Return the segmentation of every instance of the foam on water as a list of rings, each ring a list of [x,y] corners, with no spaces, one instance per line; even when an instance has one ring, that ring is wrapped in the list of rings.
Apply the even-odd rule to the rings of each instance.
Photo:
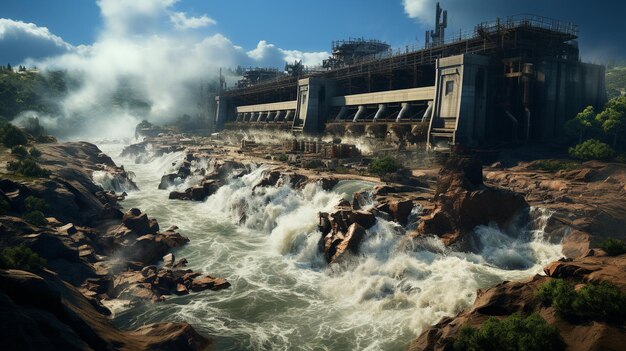
[[[267,172],[262,166],[242,177],[232,179],[203,203],[167,200],[168,191],[157,190],[160,178],[182,154],[167,154],[143,164],[134,164],[118,157],[116,161],[135,173],[140,191],[130,192],[123,206],[141,208],[158,219],[163,228],[175,223],[191,242],[175,253],[177,258],[187,257],[190,268],[226,278],[233,284],[231,288],[218,292],[207,291],[178,297],[172,296],[162,303],[136,306],[117,315],[116,322],[123,327],[137,327],[146,323],[168,320],[189,321],[200,331],[213,337],[218,350],[265,349],[342,350],[354,349],[383,350],[401,349],[426,327],[471,305],[478,289],[492,286],[504,280],[524,279],[541,272],[544,265],[560,257],[562,248],[543,239],[543,227],[550,213],[535,209],[531,213],[532,222],[510,233],[503,233],[493,226],[476,227],[473,252],[458,252],[446,247],[436,238],[407,239],[398,225],[381,219],[370,229],[360,249],[361,254],[337,265],[327,266],[318,250],[318,212],[330,210],[341,198],[352,199],[353,192],[371,189],[371,183],[343,180],[330,193],[314,183],[296,191],[285,185],[266,188],[254,187]],[[414,225],[420,210],[416,209],[412,217]],[[113,146],[103,145],[103,150],[109,153]]]

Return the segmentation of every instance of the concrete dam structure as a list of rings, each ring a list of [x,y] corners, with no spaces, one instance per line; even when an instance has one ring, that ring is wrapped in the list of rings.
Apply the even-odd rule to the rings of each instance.
[[[581,63],[577,43],[578,29],[576,25],[533,15],[521,15],[476,25],[473,31],[446,38],[447,13],[437,6],[435,30],[427,32],[425,47],[418,49],[408,47],[394,51],[386,44],[376,40],[354,39],[333,43],[332,56],[317,70],[295,69],[288,73],[223,91],[217,98],[216,126],[220,129],[252,129],[281,130],[310,135],[330,134],[337,135],[364,135],[413,142],[426,141],[430,147],[457,145],[476,146],[507,142],[548,141],[562,136],[564,123],[589,104],[599,109],[606,101],[604,66]]]

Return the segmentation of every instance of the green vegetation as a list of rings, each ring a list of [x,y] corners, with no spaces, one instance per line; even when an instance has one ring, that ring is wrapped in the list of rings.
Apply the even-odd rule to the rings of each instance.
[[[24,146],[20,145],[19,145],[11,148],[11,154],[16,156],[20,158],[24,158],[29,156],[29,154],[27,150]]]
[[[578,139],[578,145],[569,149],[570,156],[583,160],[599,159],[604,160],[613,159],[616,155],[616,151],[623,152],[626,146],[623,141],[626,139],[626,96],[620,96],[609,100],[602,110],[597,113],[591,106],[585,107],[575,118],[565,123],[565,130],[567,134]]]
[[[610,62],[607,66],[606,77],[606,82],[607,94],[610,99],[615,98],[620,96],[624,93],[626,93],[626,66],[624,62],[620,64]]]
[[[562,170],[572,170],[577,168],[578,164],[574,162],[570,162],[555,160],[539,160],[534,162],[529,168],[535,170],[541,170],[551,172],[556,172]]]
[[[396,172],[400,167],[396,159],[390,156],[385,156],[387,157],[377,158],[372,161],[368,168],[369,172],[376,175],[381,176],[391,173]]]
[[[23,70],[18,73],[4,67],[0,72],[0,99],[3,103],[0,106],[0,116],[3,116],[11,120],[19,114],[26,111],[34,111],[47,114],[54,114],[59,112],[58,105],[54,102],[67,93],[68,77],[65,72],[50,72],[45,74],[41,74],[36,72]]]
[[[31,149],[30,147],[29,153],[32,158],[38,158],[40,157],[42,153],[37,148],[33,147]]]
[[[39,211],[43,212],[47,210],[48,206],[44,200],[33,196],[28,196],[24,201],[24,205],[27,211]]]
[[[502,320],[492,317],[489,319],[478,329],[466,326],[462,327],[457,338],[454,343],[454,350],[489,351],[515,351],[519,350],[532,351],[564,350],[566,345],[562,339],[557,328],[548,324],[545,320],[535,313],[523,319],[519,314],[515,314]]]
[[[576,117],[570,120],[565,123],[565,131],[569,136],[578,136],[578,143],[582,143],[584,135],[595,126],[595,122],[596,114],[593,106],[587,106],[584,110],[577,114]]]
[[[287,162],[288,160],[288,159],[287,155],[283,154],[282,154],[280,155],[279,155],[277,159],[279,160],[277,161],[283,162]]]
[[[43,226],[47,224],[48,223],[46,218],[42,211],[33,211],[26,213],[23,217],[23,219],[27,222],[36,226]]]
[[[595,283],[590,283],[586,285],[580,290],[576,291],[573,285],[566,282],[560,279],[554,279],[540,287],[539,292],[539,297],[544,304],[549,306],[553,306],[561,317],[573,321],[586,321],[591,320],[600,321],[604,321],[618,324],[623,322],[626,315],[626,295],[621,292],[618,288],[607,282]]]
[[[569,148],[569,155],[574,158],[579,159],[584,161],[596,159],[599,160],[607,160],[613,158],[615,155],[615,151],[607,144],[595,139],[590,139],[579,144],[574,147]]]
[[[31,158],[24,158],[26,159],[15,161],[9,161],[7,164],[7,168],[8,170],[24,176],[31,177],[46,178],[50,176],[51,172],[48,170],[42,168]]]
[[[33,196],[28,196],[24,201],[24,206],[27,212],[23,217],[26,221],[34,225],[42,226],[48,223],[45,217],[44,212],[47,210],[48,206],[44,200]]]
[[[22,245],[15,247],[10,247],[3,249],[0,253],[0,268],[7,269],[18,269],[30,271],[37,270],[46,265],[46,260],[42,258],[28,247]]]
[[[600,244],[599,246],[610,256],[617,256],[626,253],[626,244],[624,241],[616,239],[610,238]]]
[[[12,125],[7,123],[0,130],[0,140],[4,146],[9,147],[13,147],[19,145],[24,145],[28,143],[28,139],[25,133],[18,128]]]

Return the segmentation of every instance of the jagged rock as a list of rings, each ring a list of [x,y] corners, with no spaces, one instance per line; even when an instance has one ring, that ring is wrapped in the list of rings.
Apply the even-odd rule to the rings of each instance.
[[[168,255],[163,256],[163,263],[165,267],[173,267],[175,262],[175,257],[172,253],[166,254]]]
[[[212,290],[220,290],[228,288],[231,284],[222,278],[215,278],[207,275],[203,277],[198,277],[194,279],[191,284],[191,291],[197,292],[209,289]]]
[[[185,295],[189,294],[189,291],[187,287],[183,284],[178,283],[176,287],[176,292],[174,292],[178,295]]]
[[[482,174],[479,170],[480,162],[473,160],[462,159],[449,163],[441,169],[437,184],[437,191],[435,195],[436,202],[435,209],[429,214],[423,217],[418,227],[418,234],[432,234],[441,237],[447,246],[461,239],[465,235],[472,232],[477,225],[486,225],[492,222],[496,223],[501,229],[505,229],[516,214],[523,210],[527,210],[529,206],[522,195],[507,190],[488,187],[483,185]]]
[[[326,238],[326,243],[325,247],[327,248],[326,253],[327,261],[331,263],[338,262],[343,255],[347,252],[354,254],[358,254],[358,249],[361,242],[365,236],[365,229],[357,223],[353,223],[347,230],[346,235],[333,235],[329,234]]]
[[[171,200],[190,200],[191,198],[190,194],[189,194],[186,192],[171,191],[168,198]]]
[[[179,176],[176,174],[167,174],[162,176],[161,180],[158,187],[159,190],[165,190],[174,184],[177,177]]]
[[[57,230],[60,234],[71,235],[76,234],[77,232],[77,230],[73,223],[68,223],[68,224],[58,227]]]
[[[392,216],[394,220],[403,225],[406,225],[408,218],[412,211],[414,206],[413,201],[409,200],[396,200],[388,202],[388,208],[387,212]]]
[[[133,208],[124,214],[122,221],[123,225],[127,228],[138,234],[148,234],[146,233],[154,234],[151,227],[150,222],[146,213],[142,213],[139,209]]]
[[[337,184],[340,181],[336,178],[330,177],[324,177],[318,180],[323,190],[329,191],[333,189]]]
[[[79,262],[79,251],[75,248],[71,246],[71,240],[62,238],[59,236],[46,233],[40,233],[38,234],[32,234],[23,236],[26,245],[41,256],[47,260],[62,259],[72,262]]]
[[[24,350],[28,351],[54,349],[62,350],[79,349],[130,350],[204,350],[210,342],[195,332],[187,323],[177,324],[168,323],[145,326],[135,331],[122,331],[117,329],[106,316],[100,313],[89,299],[85,298],[79,291],[61,280],[51,272],[43,271],[37,275],[22,271],[12,270],[0,271],[0,304],[3,312],[0,316],[0,336],[3,350]]]
[[[550,281],[551,277],[569,280],[574,283],[607,281],[626,292],[625,277],[623,273],[626,266],[626,254],[618,257],[596,256],[572,260],[564,260],[552,263],[544,269],[550,277],[536,275],[528,280],[520,282],[504,282],[486,290],[479,290],[473,306],[463,311],[453,318],[447,317],[425,331],[407,347],[408,351],[438,351],[451,350],[455,339],[463,326],[478,328],[490,317],[501,319],[516,313],[526,315],[537,313],[550,324],[556,327],[567,346],[567,350],[583,351],[588,350],[620,350],[626,335],[622,327],[598,321],[575,324],[558,316],[554,307],[543,306],[536,293],[540,286]]]
[[[107,203],[103,207],[98,217],[101,220],[118,220],[123,218],[123,212],[117,208]]]

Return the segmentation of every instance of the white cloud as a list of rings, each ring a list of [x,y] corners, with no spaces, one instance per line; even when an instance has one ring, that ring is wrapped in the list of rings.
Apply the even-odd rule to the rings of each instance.
[[[255,49],[248,51],[247,54],[257,65],[261,66],[284,67],[285,62],[292,63],[295,61],[301,61],[306,66],[317,66],[321,64],[323,59],[329,58],[327,57],[331,54],[327,52],[304,52],[297,50],[288,50],[279,48],[273,44],[269,44],[266,40],[261,40]]]
[[[31,30],[45,34],[46,40],[63,49],[46,55],[34,56],[26,65],[36,65],[42,69],[64,69],[75,75],[81,84],[61,102],[63,112],[61,116],[42,116],[41,121],[54,132],[68,136],[78,129],[83,137],[85,132],[117,131],[116,136],[122,131],[132,132],[132,128],[125,128],[135,122],[145,118],[158,123],[167,122],[184,114],[196,115],[200,82],[206,82],[216,77],[220,68],[241,66],[270,67],[284,68],[285,63],[303,59],[304,65],[317,65],[330,54],[323,52],[306,52],[282,49],[264,40],[260,41],[254,49],[247,51],[220,33],[202,37],[200,33],[176,30],[182,27],[191,28],[210,23],[210,18],[189,18],[183,13],[171,11],[177,0],[99,0],[104,26],[93,44],[74,47],[64,43],[62,39],[35,25],[28,25]],[[149,112],[110,106],[111,97],[122,86],[132,84],[132,91],[140,99],[150,104]],[[22,45],[14,42],[8,52]],[[172,20],[172,16],[183,20],[179,23]],[[1,58],[5,50],[0,52]]]
[[[27,23],[20,21],[16,21],[9,19],[0,19],[0,59],[3,64],[8,62],[16,64],[21,63],[27,58],[37,59],[62,54],[73,50],[72,46],[59,37],[53,34],[45,27],[40,27],[32,23]]]
[[[174,25],[178,29],[193,29],[205,27],[211,25],[215,25],[217,22],[205,15],[198,17],[187,17],[186,13],[180,12],[175,12],[170,15],[170,20]]]
[[[434,23],[434,11],[436,4],[437,0],[403,0],[403,4],[405,12],[410,18],[416,19],[424,23],[430,24]]]

